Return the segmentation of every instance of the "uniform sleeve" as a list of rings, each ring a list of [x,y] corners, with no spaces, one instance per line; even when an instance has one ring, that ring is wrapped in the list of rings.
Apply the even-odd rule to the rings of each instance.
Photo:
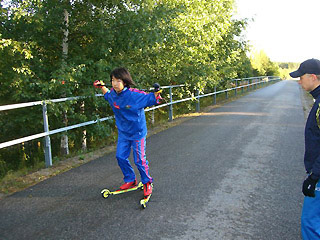
[[[316,120],[318,128],[319,132],[320,130],[320,121],[319,117],[320,113],[320,103],[318,103],[318,107],[316,113]]]
[[[320,157],[319,155],[315,161],[314,166],[313,164],[312,174],[316,177],[320,179]]]
[[[314,141],[316,141],[316,146],[313,146],[319,148],[320,148],[320,103],[318,103],[318,107],[316,111],[315,118],[316,116],[317,130],[317,134],[315,134],[315,138]],[[320,156],[319,154],[316,158],[312,167],[312,172],[316,177],[320,178]]]
[[[134,101],[137,108],[139,109],[144,108],[158,104],[155,96],[154,93],[148,93],[135,89],[130,89],[132,92],[132,97]]]

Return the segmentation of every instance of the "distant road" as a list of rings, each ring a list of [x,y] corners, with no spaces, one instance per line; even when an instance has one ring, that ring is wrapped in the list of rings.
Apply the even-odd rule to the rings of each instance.
[[[26,190],[0,200],[0,240],[23,239],[126,239],[157,239],[161,240],[178,239],[199,239],[232,240],[238,239],[293,240],[300,239],[300,214],[303,200],[301,185],[304,175],[303,161],[304,145],[304,115],[300,97],[300,89],[296,81],[282,81],[251,93],[233,102],[228,103],[205,114],[191,119],[148,138],[147,155],[150,165],[150,172],[155,181],[154,193],[146,210],[140,210],[139,201],[143,193],[138,191],[103,199],[99,191],[104,188],[116,189],[122,182],[122,175],[118,167],[113,153],[44,181]]]

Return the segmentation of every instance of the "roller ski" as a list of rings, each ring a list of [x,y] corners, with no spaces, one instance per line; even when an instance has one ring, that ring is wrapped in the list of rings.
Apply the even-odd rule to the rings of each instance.
[[[153,184],[151,183],[146,183],[148,184],[144,184],[143,188],[144,192],[144,198],[140,201],[140,205],[144,210],[147,206],[147,202],[148,203],[151,197],[153,188]]]
[[[126,183],[122,185],[119,189],[115,191],[111,191],[108,189],[104,189],[101,191],[102,197],[106,199],[107,198],[111,195],[116,195],[128,192],[134,191],[140,189],[142,190],[144,185],[140,181],[137,185],[137,183],[135,180],[134,182]]]
[[[151,194],[148,196],[143,198],[140,202],[141,207],[144,209],[147,207],[147,203],[149,202],[151,195]]]

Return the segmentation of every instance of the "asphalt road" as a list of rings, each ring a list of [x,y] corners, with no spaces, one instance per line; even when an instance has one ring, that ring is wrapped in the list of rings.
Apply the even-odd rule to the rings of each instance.
[[[163,240],[172,239],[200,239],[235,240],[242,239],[291,240],[300,239],[300,216],[303,199],[301,187],[304,176],[303,160],[304,146],[304,127],[305,121],[298,82],[290,81],[283,81],[251,93],[233,102],[228,103],[205,114],[191,119],[148,138],[147,156],[150,163],[150,172],[154,180],[154,193],[146,209],[142,210],[139,205],[143,192],[137,191],[103,199],[99,191],[104,188],[116,189],[122,182],[122,175],[118,167],[113,153],[44,181],[30,188],[0,200],[0,240],[21,239],[155,239]]]

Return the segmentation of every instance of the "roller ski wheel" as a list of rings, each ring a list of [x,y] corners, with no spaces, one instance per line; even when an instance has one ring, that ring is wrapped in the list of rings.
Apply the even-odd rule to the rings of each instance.
[[[103,189],[101,192],[103,198],[105,198],[105,199],[109,197],[111,193],[110,190],[106,189]]]
[[[106,199],[107,198],[111,195],[116,195],[128,192],[133,191],[140,189],[141,190],[143,189],[143,185],[142,182],[139,182],[138,185],[132,187],[124,190],[119,189],[115,191],[111,191],[108,189],[104,189],[101,191],[102,197]]]
[[[145,209],[147,207],[147,203],[149,202],[151,195],[150,193],[150,195],[145,197],[140,201],[140,206],[143,208],[141,209]]]

